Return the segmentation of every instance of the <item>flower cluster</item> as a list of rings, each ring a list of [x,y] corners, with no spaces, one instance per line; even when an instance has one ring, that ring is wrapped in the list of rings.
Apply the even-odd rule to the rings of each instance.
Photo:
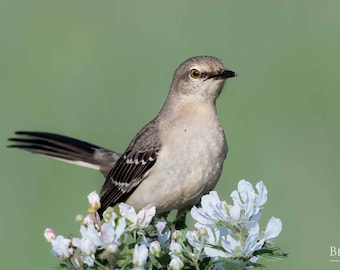
[[[255,254],[260,254],[259,251],[265,247],[269,247],[280,233],[282,229],[282,223],[280,219],[272,217],[267,224],[265,231],[260,232],[259,220],[261,216],[263,206],[267,200],[267,190],[262,181],[256,184],[257,193],[251,184],[245,180],[241,180],[238,184],[238,189],[231,193],[233,204],[229,204],[225,201],[220,200],[217,192],[213,191],[202,197],[200,209],[194,206],[191,210],[191,215],[196,221],[196,230],[188,232],[187,239],[197,252],[199,252],[213,260],[217,260],[220,258],[227,258],[231,259],[236,263],[240,263],[243,261],[249,261],[251,265],[257,261],[259,257]],[[201,231],[202,238],[197,237]]]
[[[230,193],[234,204],[229,204],[225,201],[221,201],[216,192],[212,191],[201,198],[201,207],[193,207],[190,214],[195,221],[194,230],[185,229],[175,230],[175,221],[171,222],[163,217],[156,217],[156,208],[152,205],[148,205],[136,214],[134,208],[124,203],[119,204],[118,211],[108,207],[101,220],[96,212],[100,207],[99,195],[93,191],[88,197],[89,204],[88,215],[84,218],[77,216],[77,220],[81,221],[80,231],[81,237],[73,237],[67,238],[61,235],[56,236],[53,230],[49,228],[45,230],[44,237],[52,245],[52,253],[61,260],[61,265],[69,269],[83,269],[88,268],[103,269],[225,269],[231,265],[239,265],[241,269],[261,266],[257,262],[262,255],[281,257],[286,255],[274,245],[274,240],[281,232],[282,224],[280,219],[272,217],[269,221],[264,231],[260,230],[259,221],[263,207],[267,200],[267,190],[263,182],[256,183],[256,192],[249,182],[241,180],[238,185],[238,189]]]

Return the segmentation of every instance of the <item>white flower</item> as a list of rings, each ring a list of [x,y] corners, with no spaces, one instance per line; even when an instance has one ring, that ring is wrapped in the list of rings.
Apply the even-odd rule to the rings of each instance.
[[[95,221],[95,216],[94,218],[93,214],[88,214],[88,216],[87,214],[83,220],[83,224],[86,225],[93,224]]]
[[[105,244],[109,244],[113,242],[118,244],[120,238],[125,231],[126,225],[126,221],[124,217],[120,218],[116,227],[115,228],[115,223],[114,218],[110,218],[112,219],[107,223],[104,223],[101,227],[101,229],[102,239]]]
[[[55,234],[53,230],[54,229],[48,228],[46,228],[44,232],[44,236],[47,242],[51,242],[54,238],[55,240]]]
[[[100,198],[97,192],[95,191],[92,192],[87,196],[90,207],[90,210],[94,210],[92,211],[95,212],[99,209],[101,205],[100,202]]]
[[[119,245],[118,247],[118,244],[114,243],[110,243],[106,246],[105,250],[110,253],[115,253],[118,249]]]
[[[186,234],[186,237],[188,241],[191,246],[196,248],[197,250],[201,250],[203,248],[204,244],[200,239],[199,237],[199,233],[197,231],[193,230],[192,231],[188,231]]]
[[[245,180],[241,180],[238,184],[238,189],[233,191],[230,195],[234,203],[233,205],[228,205],[225,201],[221,201],[216,191],[209,192],[209,194],[202,196],[201,203],[201,208],[193,207],[191,210],[191,215],[196,221],[196,227],[201,226],[211,227],[220,226],[224,224],[235,225],[243,222],[254,221],[258,221],[261,215],[261,210],[267,199],[267,190],[262,181],[258,182],[256,185],[257,194],[255,191],[251,183]]]
[[[183,250],[183,249],[180,243],[174,240],[171,240],[169,247],[169,249],[171,252],[171,254],[181,254]]]
[[[103,243],[102,239],[101,239],[97,230],[94,225],[95,224],[89,224],[88,227],[83,226],[82,225],[80,230],[82,237],[81,239],[77,238],[73,238],[72,241],[73,245],[81,249],[82,252],[87,255],[90,255],[96,251],[97,247],[101,246]]]
[[[234,206],[238,206],[242,210],[242,214],[239,219],[241,221],[258,221],[261,215],[260,211],[265,203],[267,199],[267,190],[265,186],[262,181],[258,182],[256,186],[258,193],[256,193],[251,183],[245,180],[241,180],[238,184],[238,189],[233,191],[231,194],[231,198],[232,198],[234,202]]]
[[[198,208],[194,206],[191,210],[191,214],[194,219],[199,223],[202,225],[207,226],[213,226],[219,222],[219,221],[223,221],[227,220],[228,215],[226,209],[227,209],[227,205],[225,201],[221,201],[216,191],[210,191],[209,194],[202,196],[201,201],[201,208]]]
[[[96,246],[100,246],[102,244],[102,240],[101,240],[97,229],[96,228],[94,224],[89,224],[87,227],[83,226],[81,226],[80,232],[83,238],[89,238]]]
[[[197,208],[195,205],[191,210],[191,216],[200,224],[204,226],[208,226],[210,227],[215,225],[218,221],[226,219],[226,215],[225,202],[222,202],[218,196],[217,192],[215,191],[210,191],[209,194],[202,196],[201,201],[201,208]]]
[[[83,261],[83,263],[84,263],[90,267],[93,267],[94,266],[95,256],[93,253],[92,255],[88,256],[85,257]]]
[[[193,258],[198,264],[206,260],[216,264],[211,267],[218,269],[224,269],[224,262],[228,261],[232,263],[245,265],[246,261],[256,262],[259,257],[253,256],[254,252],[263,248],[266,242],[272,243],[282,230],[282,223],[280,219],[273,217],[269,220],[265,230],[261,232],[258,220],[261,216],[263,206],[267,200],[267,189],[261,180],[253,187],[252,183],[241,179],[236,190],[231,193],[233,204],[229,205],[226,201],[221,201],[217,193],[213,191],[201,198],[201,207],[194,206],[191,210],[191,214],[195,221],[195,230],[175,230],[172,234],[166,221],[157,221],[157,239],[149,238],[148,229],[144,230],[151,222],[156,213],[156,207],[150,204],[145,207],[137,213],[133,207],[123,203],[119,204],[120,215],[115,214],[113,207],[107,209],[102,220],[94,210],[101,206],[98,194],[94,192],[90,193],[88,197],[90,206],[88,215],[84,218],[80,229],[81,237],[70,240],[60,235],[56,237],[53,230],[48,228],[44,232],[45,239],[51,243],[53,254],[62,260],[70,258],[80,267],[95,267],[95,254],[101,255],[98,259],[104,259],[110,263],[111,258],[115,258],[117,253],[122,256],[132,256],[132,269],[141,270],[155,266],[154,263],[158,261],[156,257],[162,258],[166,249],[171,259],[168,269],[183,269],[188,257]],[[134,244],[133,251],[124,244]],[[83,218],[78,217],[79,222]],[[249,266],[244,269],[253,268]],[[187,241],[182,241],[185,237]]]
[[[181,237],[181,231],[180,230],[176,230],[172,232],[171,238],[174,240],[179,240]]]
[[[84,216],[80,214],[77,214],[75,218],[75,221],[78,222],[82,222],[84,218]]]
[[[231,235],[227,235],[225,240],[222,240],[222,246],[226,252],[223,257],[227,257],[225,258],[231,257],[235,257],[241,255],[241,244],[240,240],[236,239],[234,239]]]
[[[197,227],[197,229],[198,237],[199,237],[201,238],[206,236],[207,235],[207,231],[205,227],[201,226],[203,227]]]
[[[158,240],[162,246],[166,245],[166,244],[169,239],[171,234],[170,230],[166,229],[166,224],[168,224],[164,221],[158,221],[156,225],[155,225],[157,229],[157,236]]]
[[[169,264],[170,268],[171,269],[175,270],[179,270],[183,268],[184,266],[184,265],[181,259],[177,256],[172,256],[172,258]]]
[[[226,258],[244,256],[248,257],[252,255],[255,251],[261,249],[264,243],[264,239],[260,239],[259,226],[257,222],[250,222],[246,224],[247,232],[247,237],[245,240],[241,240],[241,238],[238,238],[236,233],[235,237],[230,234],[223,233],[221,236],[218,234],[222,232],[220,229],[215,229],[214,234],[211,229],[207,229],[207,234],[209,241],[204,250],[207,255],[214,258],[222,257]],[[221,241],[221,245],[216,241],[220,237]]]
[[[264,239],[265,241],[270,243],[281,233],[282,227],[282,223],[280,219],[278,218],[272,217],[269,221],[266,227],[264,235]]]
[[[52,253],[57,257],[60,259],[65,259],[69,257],[73,253],[73,249],[71,248],[70,247],[71,240],[66,238],[63,237],[65,236],[59,235],[56,238],[51,240],[52,249]]]
[[[148,256],[148,248],[143,244],[136,244],[134,248],[133,258],[132,261],[135,266],[144,266],[147,260]]]
[[[88,238],[80,238],[82,239],[77,238],[73,238],[72,240],[72,244],[76,247],[78,247],[84,254],[89,255],[93,254],[96,250],[97,246]]]
[[[238,204],[232,205],[228,205],[225,201],[221,201],[216,191],[210,191],[209,194],[202,196],[201,203],[201,209],[194,206],[191,210],[191,215],[197,222],[195,226],[197,227],[202,226],[213,227],[222,223],[227,223],[233,225],[239,221],[241,210],[240,206]]]
[[[156,241],[152,241],[154,242],[151,242],[149,247],[150,253],[151,254],[157,257],[160,255],[161,249],[160,242]]]
[[[234,258],[242,256],[251,257],[254,252],[262,248],[264,244],[264,239],[260,239],[259,223],[255,222],[248,222],[245,226],[247,230],[247,237],[245,240],[241,240],[241,238],[238,238],[237,235],[233,236],[230,234],[224,234],[221,238],[221,247],[218,243],[214,243],[215,239],[214,238],[211,230],[207,230],[209,238],[213,240],[211,246],[207,245],[204,250],[207,255],[214,258],[222,257],[227,258],[233,257]],[[216,233],[220,231],[216,229]]]
[[[114,208],[110,207],[108,207],[103,213],[103,219],[107,222],[109,222],[109,220],[115,220],[117,218],[117,214],[114,212]]]
[[[234,205],[238,205],[243,211],[242,220],[250,220],[251,217],[254,213],[254,208],[255,204],[254,204],[256,197],[255,192],[252,185],[248,181],[242,180],[238,182],[238,190],[234,190],[231,194],[231,196],[234,202]]]
[[[132,224],[129,228],[133,228],[138,227],[143,229],[149,225],[153,217],[155,216],[156,212],[156,208],[154,205],[150,204],[146,206],[136,214],[136,213],[135,209],[131,206],[127,204],[123,203],[120,203],[119,206],[120,212],[122,216],[129,220]]]
[[[249,256],[257,250],[261,249],[264,243],[264,239],[260,239],[260,228],[258,222],[250,222],[246,224],[246,227],[248,232],[248,236],[243,246],[242,247],[241,251],[245,256]]]
[[[167,222],[165,221],[158,221],[156,225],[155,225],[157,229],[158,234],[159,233],[163,233],[163,232],[166,227]]]
[[[265,241],[270,242],[281,232],[282,226],[281,220],[274,218],[270,220],[264,233],[260,234],[260,229],[258,221],[262,214],[261,210],[266,202],[268,193],[266,188],[262,181],[258,182],[255,190],[252,184],[244,179],[238,182],[238,188],[231,193],[231,197],[233,200],[233,205],[228,205],[225,201],[221,201],[215,191],[213,191],[202,197],[200,209],[194,206],[191,211],[192,216],[196,221],[195,228],[205,228],[206,234],[200,239],[195,233],[195,231],[188,231],[186,236],[189,244],[197,249],[203,248],[206,255],[214,259],[223,258],[236,258],[242,256],[252,258],[255,262],[258,258],[251,255],[263,247]]]

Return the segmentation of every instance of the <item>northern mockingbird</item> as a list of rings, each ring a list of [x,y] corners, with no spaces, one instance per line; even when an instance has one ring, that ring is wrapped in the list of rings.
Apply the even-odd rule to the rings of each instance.
[[[40,154],[71,163],[100,170],[106,178],[100,193],[101,203],[100,216],[107,207],[120,202],[125,202],[133,206],[137,211],[150,203],[154,203],[159,214],[174,209],[183,210],[199,202],[200,197],[214,188],[221,174],[228,148],[223,129],[216,111],[216,100],[221,92],[225,79],[237,76],[233,71],[226,70],[221,60],[211,56],[200,56],[187,59],[176,69],[167,99],[157,116],[139,131],[128,146],[125,152],[121,154],[109,150],[80,140],[52,133],[19,131],[15,133],[20,137],[8,139],[15,143],[8,146]]]

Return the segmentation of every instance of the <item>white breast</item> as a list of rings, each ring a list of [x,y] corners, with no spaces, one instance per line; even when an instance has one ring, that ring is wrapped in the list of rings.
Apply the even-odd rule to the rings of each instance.
[[[187,115],[171,122],[162,122],[161,133],[162,148],[155,164],[152,168],[145,179],[127,201],[136,208],[139,209],[151,202],[155,204],[158,212],[164,212],[176,208],[176,209],[199,202],[201,196],[214,188],[222,170],[223,164],[227,151],[227,145],[222,127],[214,109],[208,108],[205,110],[201,108],[195,114]]]

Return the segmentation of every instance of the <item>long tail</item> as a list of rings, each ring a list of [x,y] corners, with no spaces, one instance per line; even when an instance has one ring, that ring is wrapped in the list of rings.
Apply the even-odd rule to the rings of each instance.
[[[15,148],[43,155],[66,162],[81,166],[99,170],[106,176],[112,168],[121,155],[120,154],[98,146],[76,139],[58,134],[43,132],[18,131],[14,133],[19,137],[8,138],[8,140],[15,143],[7,146],[11,148]]]

